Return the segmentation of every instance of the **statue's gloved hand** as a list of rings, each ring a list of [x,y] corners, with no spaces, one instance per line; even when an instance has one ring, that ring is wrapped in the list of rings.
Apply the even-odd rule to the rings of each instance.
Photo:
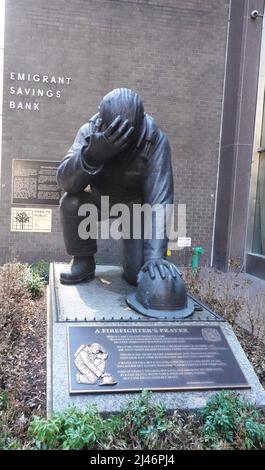
[[[169,271],[173,278],[176,278],[179,274],[179,276],[183,276],[180,270],[172,263],[168,261],[163,258],[154,258],[146,261],[144,265],[142,266],[141,271],[144,272],[148,272],[151,279],[154,279],[156,276],[156,271],[155,269],[156,267],[162,279],[166,279],[166,270],[170,270]]]
[[[130,143],[130,139],[134,131],[134,127],[129,127],[129,123],[128,119],[122,120],[121,116],[117,116],[109,126],[107,129],[102,132],[101,129],[103,123],[102,119],[98,118],[95,124],[94,132],[86,139],[89,145],[85,154],[85,159],[88,164],[94,164],[92,163],[100,164],[125,150]]]

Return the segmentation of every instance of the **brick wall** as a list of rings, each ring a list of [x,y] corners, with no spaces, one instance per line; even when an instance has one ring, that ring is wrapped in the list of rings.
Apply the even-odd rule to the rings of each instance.
[[[159,125],[169,136],[172,147],[175,187],[175,203],[187,203],[187,235],[192,237],[193,244],[205,247],[209,259],[211,248],[217,171],[229,0],[96,0],[25,0],[21,2],[6,0],[6,19],[4,77],[4,111],[2,161],[2,187],[0,213],[0,262],[6,261],[14,256],[27,262],[42,258],[60,260],[66,259],[61,234],[57,208],[53,209],[52,234],[10,233],[10,216],[11,166],[13,158],[24,158],[48,160],[60,160],[71,144],[78,127],[97,111],[97,106],[102,96],[113,88],[122,86],[134,88],[143,98],[146,110],[155,117]],[[55,91],[61,88],[63,93],[60,99],[45,97],[40,99],[40,111],[32,111],[9,109],[11,81],[10,72],[35,73],[71,77],[69,86],[53,85]],[[102,262],[120,262],[121,243],[102,242],[98,259]],[[186,257],[181,252],[180,261]]]

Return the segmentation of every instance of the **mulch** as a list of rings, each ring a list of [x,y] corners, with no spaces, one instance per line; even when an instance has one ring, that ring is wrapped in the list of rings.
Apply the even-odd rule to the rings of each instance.
[[[235,325],[234,328],[235,333],[242,347],[253,367],[263,387],[265,388],[265,343],[259,339],[256,338],[243,328],[238,325]]]
[[[5,358],[5,362],[4,379],[5,377],[4,389],[9,393],[12,398],[12,405],[15,406],[18,416],[20,412],[20,420],[26,423],[33,412],[44,415],[46,410],[46,340],[47,336],[46,331],[46,291],[40,298],[34,301],[34,308],[30,309],[28,315],[24,315],[18,338],[13,344]]]

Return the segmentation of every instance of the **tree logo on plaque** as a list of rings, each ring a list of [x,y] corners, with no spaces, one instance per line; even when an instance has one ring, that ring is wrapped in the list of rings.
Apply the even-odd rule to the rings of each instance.
[[[26,212],[22,211],[23,212],[18,212],[16,216],[15,215],[15,219],[17,223],[20,227],[21,230],[25,230],[27,226],[27,225],[30,221],[30,217],[29,216]]]

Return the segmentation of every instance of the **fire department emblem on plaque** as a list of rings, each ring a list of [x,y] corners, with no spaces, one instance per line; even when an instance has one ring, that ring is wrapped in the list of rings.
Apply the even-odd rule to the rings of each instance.
[[[209,342],[218,342],[222,340],[221,336],[218,330],[214,328],[202,328],[201,332],[204,339]]]

